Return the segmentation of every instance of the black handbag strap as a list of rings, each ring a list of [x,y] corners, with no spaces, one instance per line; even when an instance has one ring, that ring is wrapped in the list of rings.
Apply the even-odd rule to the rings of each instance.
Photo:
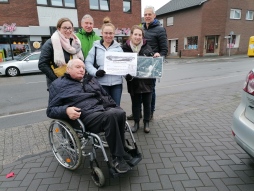
[[[97,65],[96,57],[97,51],[97,47],[95,45],[95,50],[94,61],[93,65],[97,70],[99,67],[98,63]]]

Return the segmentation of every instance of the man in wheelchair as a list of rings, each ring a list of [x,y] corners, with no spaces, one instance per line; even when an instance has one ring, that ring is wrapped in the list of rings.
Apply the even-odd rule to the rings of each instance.
[[[112,163],[115,169],[119,173],[125,173],[131,169],[127,162],[131,160],[132,156],[127,153],[124,148],[125,144],[125,139],[124,134],[125,128],[126,114],[124,110],[118,106],[116,104],[113,99],[109,96],[94,77],[86,74],[84,62],[78,59],[73,59],[68,62],[66,74],[64,76],[57,79],[53,82],[49,88],[49,101],[47,111],[47,117],[66,120],[72,119],[71,120],[81,119],[87,130],[94,133],[105,132],[105,136],[112,156]]]

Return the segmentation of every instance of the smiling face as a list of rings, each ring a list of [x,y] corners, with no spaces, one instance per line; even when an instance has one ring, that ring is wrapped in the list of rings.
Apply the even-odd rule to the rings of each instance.
[[[141,30],[139,29],[134,29],[133,33],[132,33],[130,38],[132,43],[135,45],[136,45],[140,44],[143,38],[143,35]]]
[[[74,60],[70,60],[67,66],[67,72],[72,78],[76,80],[80,80],[84,77],[85,71],[85,66],[83,62],[79,59],[72,59]]]
[[[58,29],[60,32],[66,39],[70,39],[71,35],[73,31],[73,26],[71,22],[67,21],[66,21],[62,23],[60,27],[58,27]]]
[[[156,16],[154,12],[153,13],[153,9],[147,8],[149,9],[145,9],[144,12],[144,21],[147,23],[145,24],[149,24],[153,22]]]
[[[112,26],[105,26],[102,31],[102,37],[105,43],[107,44],[111,44],[114,39],[114,34],[115,32]]]
[[[82,28],[88,33],[92,32],[93,30],[94,22],[93,24],[93,19],[91,18],[85,18],[82,22]]]

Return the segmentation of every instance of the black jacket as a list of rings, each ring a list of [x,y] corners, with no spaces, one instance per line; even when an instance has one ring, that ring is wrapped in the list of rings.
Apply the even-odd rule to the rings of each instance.
[[[152,49],[154,53],[160,53],[161,56],[167,56],[168,52],[168,43],[167,36],[165,28],[161,26],[159,21],[156,18],[149,26],[147,29],[146,23],[143,23],[143,28],[145,33],[144,37],[147,41],[147,42]]]
[[[64,76],[57,79],[53,81],[49,89],[49,100],[48,107],[46,112],[48,117],[58,119],[69,119],[66,113],[67,107],[75,106],[76,107],[81,108],[81,119],[83,119],[90,114],[99,111],[104,111],[108,108],[116,107],[114,100],[109,96],[94,77],[86,75],[84,77],[83,82],[78,81],[71,78],[69,74],[65,74]]]
[[[148,79],[142,78],[136,78],[134,77],[132,81],[127,81],[127,85],[128,91],[131,95],[141,93],[148,93],[153,91],[154,85],[154,78],[146,78]],[[153,52],[151,48],[147,43],[146,40],[143,40],[143,44],[140,51],[139,52],[138,56],[153,56]],[[133,52],[130,46],[130,42],[128,39],[127,41],[122,47],[123,51],[126,52]]]
[[[52,39],[48,39],[44,44],[41,49],[41,53],[38,65],[38,68],[45,74],[47,79],[47,82],[48,88],[52,82],[56,79],[57,79],[57,77],[54,73],[51,67],[51,64],[53,64],[56,69],[57,66],[54,62],[54,55],[53,46],[51,40]],[[71,54],[67,52],[63,49],[65,60],[67,64],[70,59]]]

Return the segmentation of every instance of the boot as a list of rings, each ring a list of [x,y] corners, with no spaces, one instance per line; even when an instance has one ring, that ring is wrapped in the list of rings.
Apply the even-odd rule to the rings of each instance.
[[[150,122],[153,118],[153,113],[155,112],[151,111],[150,120]]]
[[[132,133],[134,133],[138,131],[139,127],[139,122],[135,122],[134,126],[132,127],[131,128]]]
[[[150,123],[145,121],[144,124],[144,131],[145,133],[149,133],[150,131],[149,124]]]

